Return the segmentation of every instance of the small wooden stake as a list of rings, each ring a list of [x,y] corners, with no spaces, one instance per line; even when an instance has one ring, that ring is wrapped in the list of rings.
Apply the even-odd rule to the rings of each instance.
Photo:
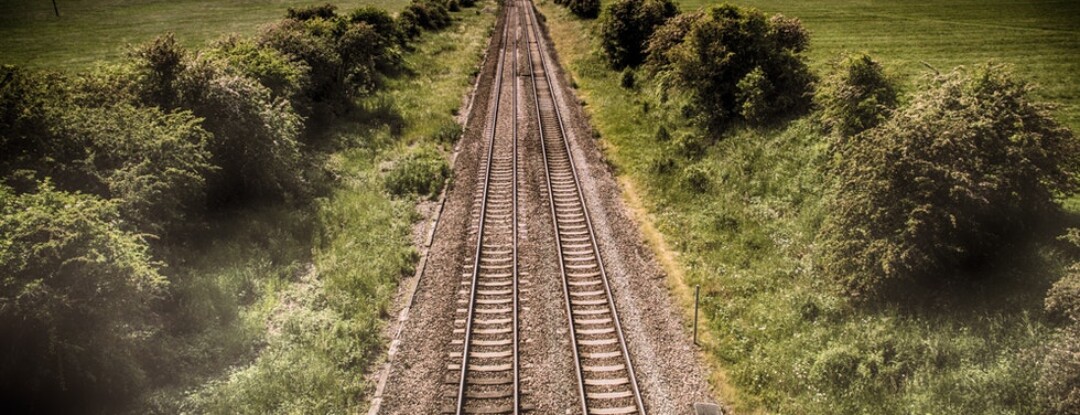
[[[696,346],[698,345],[698,315],[699,303],[700,289],[700,285],[695,285],[695,308],[694,312],[693,335],[693,341]]]

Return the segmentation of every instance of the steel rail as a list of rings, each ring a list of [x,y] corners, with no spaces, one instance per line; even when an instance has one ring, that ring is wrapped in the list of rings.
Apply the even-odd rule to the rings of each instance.
[[[522,0],[528,2],[526,14],[530,28],[529,32],[533,35],[550,96],[569,163],[578,199],[582,209],[587,226],[589,238],[596,257],[619,345],[624,357],[630,383],[639,414],[645,415],[646,411],[618,316],[600,250],[596,241],[595,231],[591,219],[567,137],[566,130],[553,85],[548,74],[555,71],[549,71],[542,45],[543,40],[540,33],[534,9],[530,0]],[[536,76],[532,74],[533,94],[536,103],[536,113],[541,145],[544,157],[545,174],[555,236],[556,246],[559,252],[559,263],[563,278],[563,286],[566,310],[569,323],[573,351],[583,414],[589,413],[585,389],[583,372],[578,347],[576,329],[569,292],[569,282],[563,252],[552,186],[547,147],[544,139],[543,120],[540,111],[540,101]],[[531,49],[529,55],[530,71],[533,67]]]
[[[471,277],[470,294],[464,333],[463,350],[461,362],[461,373],[458,384],[457,400],[455,409],[457,415],[463,415],[465,411],[465,404],[468,366],[470,354],[472,329],[478,289],[477,285],[481,267],[481,258],[487,213],[487,208],[498,123],[504,70],[510,29],[508,18],[504,23],[504,30],[500,45],[500,54],[497,67],[495,91],[494,112],[489,135],[487,156],[475,252],[473,260],[473,269]],[[513,290],[513,365],[512,369],[513,383],[513,414],[519,414],[520,404],[520,390],[518,336],[518,273],[517,250],[517,150],[516,82],[514,88],[515,113],[513,117],[514,135],[512,212],[513,222],[513,264],[512,268]],[[509,5],[506,10],[507,17],[514,6]],[[515,53],[518,41],[515,37]],[[513,65],[516,72],[516,58]]]

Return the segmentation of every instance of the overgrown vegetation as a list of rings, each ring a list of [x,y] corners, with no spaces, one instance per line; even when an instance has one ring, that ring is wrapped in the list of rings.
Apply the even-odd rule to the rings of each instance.
[[[769,19],[760,11],[727,5],[710,8],[702,18],[691,24],[682,41],[666,52],[672,76],[678,85],[690,94],[698,116],[711,129],[718,132],[735,121],[744,121],[752,125],[765,125],[782,118],[800,114],[809,108],[814,80],[801,54],[809,44],[809,34],[802,28],[797,19],[789,19],[777,14]]]
[[[839,187],[829,203],[831,213],[822,229],[824,239],[822,261],[826,274],[840,279],[850,296],[875,298],[890,294],[925,295],[914,286],[939,289],[968,269],[976,270],[1045,220],[1058,217],[1055,195],[1071,194],[1077,190],[1076,172],[1080,166],[1080,148],[1075,137],[1051,118],[1046,107],[1029,102],[1028,87],[997,66],[986,66],[968,71],[958,70],[931,80],[931,87],[911,98],[911,103],[880,127],[853,138],[837,150],[838,164],[834,172]]]
[[[820,86],[817,97],[820,102],[822,123],[827,129],[843,138],[850,137],[879,125],[891,116],[891,112],[898,106],[898,92],[894,80],[887,76],[880,64],[866,54],[849,55],[839,61],[833,71]]]
[[[670,0],[618,0],[608,5],[600,22],[600,31],[601,45],[612,67],[616,69],[639,66],[644,60],[646,44],[656,28],[679,13],[677,6]]]
[[[253,37],[230,35],[201,50],[187,50],[169,34],[133,48],[125,60],[82,73],[48,73],[5,67],[0,72],[0,260],[0,321],[6,334],[0,345],[7,352],[0,366],[5,404],[22,411],[43,412],[232,413],[300,413],[351,412],[363,405],[365,368],[381,353],[381,327],[397,278],[411,272],[416,258],[409,238],[415,198],[393,198],[386,190],[396,175],[379,171],[379,160],[400,144],[424,149],[402,164],[409,192],[436,193],[442,184],[416,174],[449,174],[442,145],[451,145],[461,133],[445,126],[452,122],[450,107],[437,114],[411,111],[418,99],[426,109],[458,104],[480,50],[490,14],[462,14],[470,26],[445,34],[405,36],[407,22],[372,7],[341,14],[332,4],[289,9],[286,18]],[[415,54],[430,55],[432,61],[409,62]],[[235,365],[228,376],[219,375],[227,365]],[[446,13],[444,28],[457,17]]]
[[[681,14],[656,30],[646,49],[646,71],[637,71],[633,88],[624,88],[625,71],[613,71],[604,58],[602,28],[542,5],[557,48],[598,131],[609,159],[644,206],[638,217],[655,222],[669,246],[657,245],[664,258],[677,258],[669,270],[676,287],[700,284],[707,329],[703,344],[720,368],[713,377],[725,400],[739,412],[827,414],[978,413],[1042,414],[1075,412],[1077,372],[1075,325],[1062,313],[1071,303],[1068,264],[1076,253],[1050,240],[1070,220],[1057,206],[1075,191],[1076,138],[1052,119],[1051,113],[1027,84],[996,65],[939,74],[921,85],[887,75],[889,66],[862,55],[847,55],[826,72],[814,102],[790,113],[756,110],[775,101],[758,94],[773,82],[764,68],[728,77],[721,86],[738,105],[728,112],[728,122],[693,122],[692,118],[707,115],[697,94],[673,76],[677,56],[670,52],[695,50],[693,41],[724,33],[766,33],[733,39],[781,38],[801,61],[810,37],[798,21],[725,6]],[[907,245],[945,260],[930,273],[902,273],[891,288],[871,283],[875,270],[837,275],[833,264],[865,260],[862,251],[836,251],[825,229],[850,219],[853,236],[867,223],[890,236],[902,229],[924,229],[938,239]],[[833,189],[846,187],[861,196],[845,199],[848,207],[913,212],[914,216],[846,215],[849,210],[836,208]],[[719,73],[717,64],[698,64],[702,76]],[[698,41],[717,51],[739,43]],[[924,210],[904,208],[904,200],[921,199]],[[580,40],[580,33],[595,34],[588,43]],[[691,34],[709,26],[709,36]],[[842,15],[843,9],[829,9],[829,16]],[[876,249],[870,241],[857,249]],[[888,251],[909,260],[900,250]]]
[[[601,4],[600,0],[555,0],[555,4],[563,5],[574,14],[581,18],[588,19],[594,19],[599,16],[601,8]]]

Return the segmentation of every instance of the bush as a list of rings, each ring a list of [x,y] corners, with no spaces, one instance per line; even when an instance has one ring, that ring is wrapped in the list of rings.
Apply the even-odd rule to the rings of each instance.
[[[47,181],[31,193],[13,194],[10,189],[0,187],[0,275],[4,276],[0,291],[0,345],[4,357],[0,362],[0,396],[8,410],[26,413],[76,412],[85,410],[85,405],[105,403],[134,394],[145,382],[139,362],[148,338],[153,335],[156,324],[150,305],[166,287],[167,281],[158,273],[158,265],[150,259],[147,246],[139,235],[122,230],[115,204],[90,195],[68,193],[55,190]]]
[[[446,179],[450,174],[450,168],[443,156],[435,149],[431,147],[421,147],[412,150],[405,156],[396,161],[394,166],[386,175],[386,184],[387,190],[396,195],[401,196],[412,194],[429,197],[437,195],[441,190]]]
[[[57,184],[66,189],[89,192],[114,200],[123,218],[141,232],[162,235],[184,224],[189,212],[200,212],[205,203],[206,177],[214,171],[208,146],[210,136],[200,125],[200,120],[187,111],[165,114],[155,108],[138,108],[128,105],[98,108],[71,108],[55,120],[57,138],[83,148],[83,154],[69,162],[80,170],[82,174]]]
[[[652,34],[647,40],[645,48],[646,64],[650,71],[654,73],[668,68],[670,61],[668,56],[669,52],[682,43],[694,24],[705,17],[705,12],[699,11],[680,14],[669,19],[662,25],[656,28]]]
[[[275,98],[280,97],[295,101],[300,100],[299,94],[309,88],[308,84],[310,73],[310,69],[304,61],[292,61],[289,56],[275,49],[259,45],[253,40],[232,35],[215,42],[206,53],[207,58],[222,60],[246,76],[254,79],[264,86],[269,88]]]
[[[822,111],[821,118],[826,128],[842,137],[851,137],[861,132],[875,127],[885,121],[898,104],[898,95],[893,80],[886,76],[879,63],[864,54],[846,57],[836,64],[831,75],[826,78],[821,87],[817,96],[821,104]]]
[[[823,226],[826,272],[836,278],[853,297],[871,297],[908,292],[915,286],[944,283],[961,275],[960,268],[980,263],[999,252],[1017,232],[1031,227],[1040,218],[1058,211],[1053,196],[1077,190],[1076,168],[1080,160],[1076,138],[1050,118],[1048,107],[1030,102],[1028,84],[1014,80],[1003,67],[988,65],[972,71],[959,70],[934,78],[928,88],[880,127],[868,131],[838,152],[837,186],[830,202],[833,214]]]
[[[1058,331],[1047,349],[1042,365],[1042,372],[1038,384],[1039,391],[1047,405],[1047,415],[1067,415],[1080,413],[1080,321],[1074,321],[1072,324]]]
[[[755,125],[759,125],[802,112],[809,108],[814,80],[801,53],[806,45],[805,39],[794,35],[798,21],[781,18],[767,19],[760,11],[727,5],[710,8],[706,16],[692,23],[683,41],[670,50],[667,57],[676,83],[689,92],[699,115],[709,129],[721,130],[733,121],[741,119]]]
[[[566,0],[566,5],[572,13],[582,18],[589,19],[594,19],[599,15],[600,9],[600,0]]]
[[[371,26],[375,32],[385,39],[400,46],[405,46],[407,40],[399,25],[389,13],[384,9],[372,6],[367,6],[356,9],[349,14],[349,22],[354,24],[361,23],[365,23]]]
[[[403,31],[410,37],[415,37],[419,35],[421,30],[439,30],[448,27],[452,21],[446,3],[436,0],[413,0],[401,13],[399,17],[399,21]]]
[[[303,122],[286,100],[272,98],[270,90],[253,79],[229,73],[229,67],[212,60],[200,59],[193,61],[178,80],[176,87],[180,94],[181,108],[190,110],[197,116],[204,118],[203,127],[213,135],[210,145],[214,163],[221,170],[211,177],[209,191],[213,203],[224,204],[255,198],[281,199],[304,195],[307,188],[301,175],[302,156],[298,139]]]
[[[337,17],[336,11],[337,7],[331,4],[325,4],[321,5],[314,5],[296,8],[287,8],[287,18],[297,20],[303,21],[315,19],[331,19]]]
[[[620,86],[627,89],[632,89],[635,85],[635,79],[634,72],[630,68],[626,68],[622,73],[620,82]]]
[[[36,188],[36,181],[48,177],[62,190],[89,193],[115,200],[122,217],[138,231],[160,235],[182,222],[187,212],[202,209],[206,175],[213,171],[207,146],[210,135],[200,127],[200,120],[185,110],[167,114],[155,108],[140,108],[125,104],[91,107],[77,106],[68,94],[50,90],[46,85],[62,85],[65,80],[46,75],[37,75],[14,70],[6,74],[9,81],[0,86],[0,118],[4,124],[0,130],[0,171],[8,184],[25,193]],[[102,86],[101,93],[109,93],[108,88]]]
[[[339,115],[352,109],[354,98],[377,88],[379,71],[393,70],[401,65],[401,57],[398,49],[401,42],[395,31],[379,32],[386,24],[377,13],[359,12],[348,17],[316,15],[306,19],[287,18],[265,30],[259,37],[259,44],[275,50],[289,57],[295,63],[309,68],[308,81],[303,85],[306,99],[302,102],[294,102],[294,106],[308,118]]]
[[[670,0],[618,0],[607,6],[606,11],[600,22],[600,31],[601,45],[611,66],[616,69],[638,66],[644,61],[647,42],[657,28],[678,14],[678,7]]]

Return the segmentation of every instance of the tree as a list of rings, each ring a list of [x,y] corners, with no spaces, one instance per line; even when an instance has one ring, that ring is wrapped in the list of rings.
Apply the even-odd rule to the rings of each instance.
[[[644,61],[647,41],[657,28],[679,13],[677,6],[669,0],[618,0],[606,7],[605,13],[600,22],[600,30],[601,44],[611,66],[616,69],[638,66]]]
[[[797,20],[774,16],[771,20],[759,11],[722,4],[709,9],[704,17],[693,21],[683,40],[673,47],[666,56],[676,83],[690,94],[698,114],[708,129],[719,131],[735,121],[741,120],[760,125],[803,112],[809,108],[814,80],[801,53],[808,43],[808,37]]]
[[[928,88],[914,97],[910,105],[894,114],[886,123],[855,138],[837,152],[836,188],[830,202],[832,214],[823,226],[825,272],[835,277],[852,297],[872,298],[907,292],[912,288],[940,285],[963,275],[957,271],[999,253],[1012,237],[1059,210],[1053,195],[1076,191],[1080,149],[1072,132],[1053,121],[1046,106],[1030,102],[1028,84],[1016,80],[1001,66],[989,65],[973,70],[958,70],[933,78]]]
[[[152,336],[157,326],[151,304],[165,289],[167,282],[159,273],[157,264],[150,259],[147,246],[141,237],[122,228],[115,203],[91,195],[61,192],[45,181],[32,193],[14,194],[10,188],[0,187],[0,332],[5,333],[0,338],[0,396],[7,410],[25,413],[67,412],[84,410],[89,402],[106,403],[113,399],[131,395],[142,385],[144,376],[139,364],[148,337]]]

